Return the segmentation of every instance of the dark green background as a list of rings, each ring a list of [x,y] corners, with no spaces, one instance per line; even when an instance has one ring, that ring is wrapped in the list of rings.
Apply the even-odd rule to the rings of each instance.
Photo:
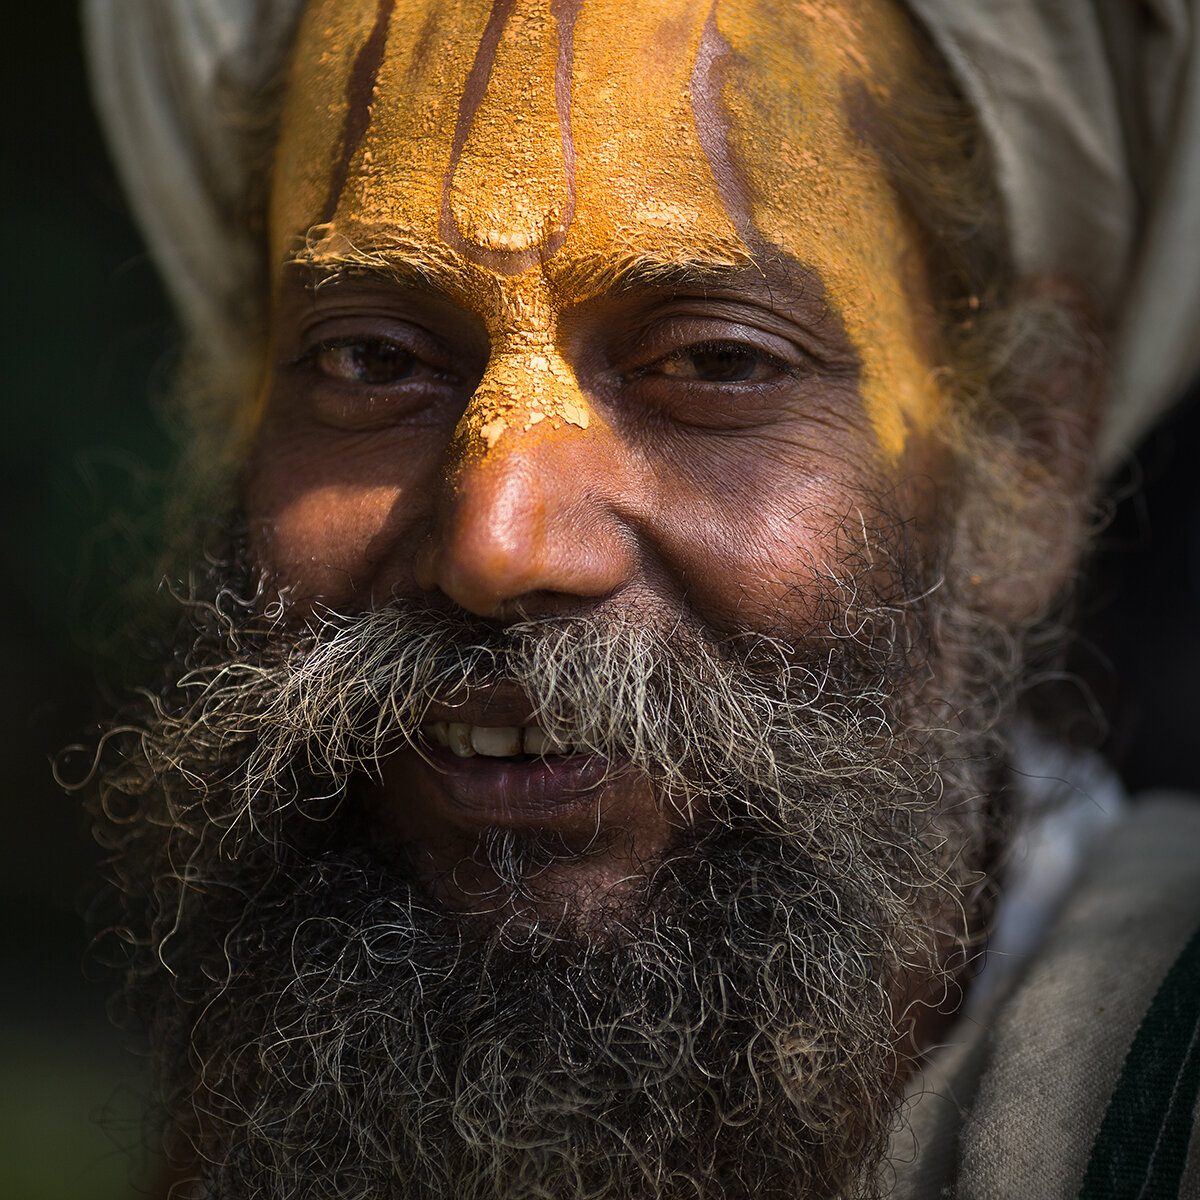
[[[3,75],[7,95],[3,229],[3,426],[0,430],[0,486],[6,530],[0,562],[0,718],[4,836],[0,841],[0,911],[5,929],[0,1006],[0,1200],[102,1200],[131,1194],[141,1163],[135,1117],[141,1074],[104,1017],[107,982],[96,965],[86,968],[82,910],[94,885],[94,859],[76,798],[60,791],[51,779],[49,760],[62,746],[89,735],[105,705],[96,681],[112,675],[110,632],[123,621],[121,583],[145,565],[168,442],[154,413],[154,397],[165,389],[175,344],[170,313],[123,207],[88,107],[74,4],[56,0],[19,5],[10,1],[4,10]],[[1163,784],[1200,788],[1194,730],[1200,710],[1200,513],[1195,484],[1200,422],[1194,406],[1152,439],[1135,467],[1122,473],[1116,487],[1122,495],[1083,603],[1085,635],[1074,656],[1111,718],[1107,746],[1134,787]],[[1084,742],[1100,740],[1095,721],[1081,717],[1074,726]]]
[[[97,967],[83,968],[85,937],[80,916],[95,875],[93,854],[76,797],[64,795],[49,775],[51,755],[87,733],[99,710],[95,650],[121,618],[114,584],[144,561],[145,525],[153,519],[153,493],[167,457],[167,441],[148,403],[168,368],[174,340],[169,312],[123,207],[88,108],[73,2],[5,3],[2,38],[5,109],[2,318],[3,424],[0,428],[0,486],[6,527],[0,565],[0,725],[4,835],[0,842],[0,928],[4,929],[0,992],[0,1196],[5,1200],[101,1200],[135,1194],[139,1067],[105,1017],[106,982]]]

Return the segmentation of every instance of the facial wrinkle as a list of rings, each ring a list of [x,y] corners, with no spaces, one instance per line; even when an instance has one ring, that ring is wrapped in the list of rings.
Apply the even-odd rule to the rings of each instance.
[[[713,0],[698,48],[690,83],[691,104],[696,134],[707,161],[725,213],[746,248],[760,257],[768,248],[753,224],[751,195],[742,171],[736,162],[730,144],[730,118],[722,104],[721,93],[726,63],[733,49],[716,25],[717,0]]]
[[[532,21],[531,14],[517,10],[517,0],[495,0],[462,94],[441,195],[438,228],[442,240],[475,263],[506,276],[521,274],[555,253],[564,243],[575,212],[575,150],[571,127],[571,80],[574,52],[574,27],[581,0],[558,0],[549,6],[556,28],[554,60],[546,91],[553,102],[554,132],[540,124],[535,106],[518,103],[531,75],[537,88],[537,55],[545,50],[538,30],[528,37],[524,27]],[[527,174],[526,191],[534,194],[522,204],[504,194],[504,171],[514,160],[535,168]],[[557,145],[557,155],[548,153],[551,140]]]
[[[320,220],[324,224],[333,219],[355,154],[370,125],[370,109],[385,51],[389,27],[395,0],[380,0],[374,24],[367,39],[359,50],[347,81],[346,92],[347,109],[340,139],[340,153],[330,181],[330,186]]]

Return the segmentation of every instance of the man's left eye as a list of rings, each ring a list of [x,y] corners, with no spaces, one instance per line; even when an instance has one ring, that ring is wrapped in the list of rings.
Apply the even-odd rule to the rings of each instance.
[[[401,382],[417,375],[420,364],[416,356],[402,345],[385,338],[368,338],[332,341],[323,343],[312,352],[311,359],[317,370],[325,377],[344,382],[381,385]]]
[[[687,347],[661,360],[654,368],[658,374],[681,380],[710,383],[750,383],[763,382],[775,376],[786,366],[772,356],[739,343],[715,342]]]

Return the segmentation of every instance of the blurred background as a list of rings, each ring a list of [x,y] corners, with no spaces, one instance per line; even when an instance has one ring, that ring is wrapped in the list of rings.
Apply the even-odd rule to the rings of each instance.
[[[84,738],[103,706],[99,686],[111,673],[112,632],[121,618],[117,584],[145,558],[168,441],[150,410],[169,368],[174,340],[169,312],[121,200],[90,112],[74,0],[5,5],[2,79],[8,92],[2,224],[8,240],[2,302],[3,422],[0,428],[0,502],[5,524],[0,567],[0,800],[4,822],[0,863],[0,1199],[13,1200],[106,1200],[138,1194],[140,1066],[105,1017],[109,982],[96,965],[85,966],[84,908],[95,885],[95,859],[76,796],[63,794],[51,778],[50,758],[67,743]]]
[[[128,651],[112,638],[124,619],[122,584],[148,564],[169,444],[154,405],[165,389],[176,345],[168,307],[124,208],[89,107],[74,0],[44,0],[5,9],[3,84],[9,89],[3,222],[9,243],[3,301],[3,425],[0,429],[0,501],[6,524],[0,567],[0,752],[5,837],[0,842],[0,1200],[105,1200],[142,1194],[145,1164],[137,1122],[143,1084],[140,1063],[106,1019],[111,980],[87,956],[83,913],[96,886],[96,859],[77,800],[55,785],[49,763],[62,747],[91,736]],[[1194,399],[1148,441],[1138,458],[1114,480],[1106,528],[1080,604],[1081,635],[1072,654],[1072,668],[1086,679],[1094,702],[1081,703],[1078,685],[1045,693],[1044,704],[1070,706],[1075,740],[1103,747],[1133,790],[1164,785],[1200,790],[1200,760],[1192,740],[1200,711],[1200,507],[1195,460],[1200,447],[1200,409]]]

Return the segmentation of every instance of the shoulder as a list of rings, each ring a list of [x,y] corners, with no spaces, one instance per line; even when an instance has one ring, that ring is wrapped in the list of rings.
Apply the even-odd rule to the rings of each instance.
[[[936,1057],[911,1095],[908,1162],[899,1153],[897,1195],[927,1200],[941,1193],[962,1200],[994,1200],[1016,1196],[1110,1198],[1143,1196],[1200,1198],[1200,1136],[1194,1136],[1200,1076],[1200,799],[1160,794],[1143,797],[1095,850],[1038,952],[1015,982],[985,1010],[961,1021],[953,1043]]]

